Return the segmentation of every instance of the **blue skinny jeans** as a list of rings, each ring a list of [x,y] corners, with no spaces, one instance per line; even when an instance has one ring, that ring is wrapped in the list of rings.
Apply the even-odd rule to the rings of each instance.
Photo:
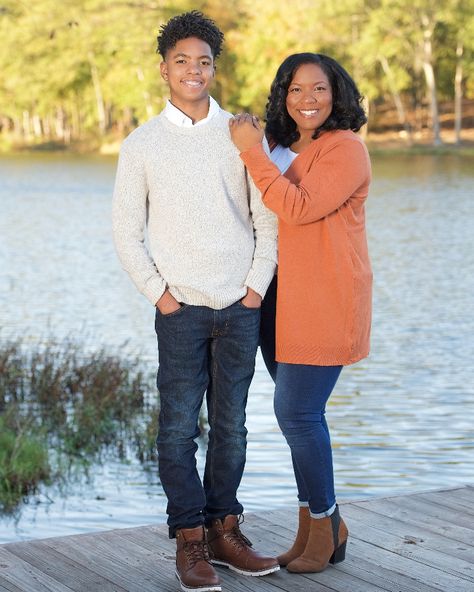
[[[262,319],[260,333],[260,345],[265,364],[276,385],[275,390],[274,407],[277,420],[290,448],[300,505],[309,506],[312,517],[318,518],[330,515],[334,510],[336,501],[335,497],[331,442],[325,415],[326,404],[341,372],[342,366],[321,366],[279,363],[275,362],[275,322],[276,278],[269,289],[262,306]]]

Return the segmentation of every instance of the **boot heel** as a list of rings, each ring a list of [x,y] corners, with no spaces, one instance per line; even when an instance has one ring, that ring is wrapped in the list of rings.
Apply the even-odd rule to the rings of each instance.
[[[329,561],[329,563],[334,564],[344,561],[347,541],[346,541],[336,549],[335,550],[331,557]]]

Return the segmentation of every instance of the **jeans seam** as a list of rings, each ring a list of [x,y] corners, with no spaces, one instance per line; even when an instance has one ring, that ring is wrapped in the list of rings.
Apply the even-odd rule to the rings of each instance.
[[[215,348],[218,346],[215,340],[211,345],[211,378],[213,387],[212,390],[214,399],[213,404],[212,421],[212,425],[211,430],[214,430],[217,414],[217,394],[218,390],[216,384],[217,386],[217,365],[215,353]],[[213,490],[215,481],[214,476],[214,468],[215,458],[214,450],[215,434],[213,434],[212,441],[212,447],[210,451],[210,486]]]

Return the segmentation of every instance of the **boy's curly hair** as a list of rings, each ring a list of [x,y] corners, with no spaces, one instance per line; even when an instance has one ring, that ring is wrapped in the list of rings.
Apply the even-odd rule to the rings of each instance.
[[[200,12],[196,10],[195,10],[178,15],[172,18],[165,24],[160,27],[160,31],[157,40],[158,44],[157,51],[165,60],[168,50],[174,47],[179,40],[195,37],[203,41],[209,45],[214,59],[218,57],[221,52],[224,39],[224,35],[217,26],[214,21],[206,17]]]

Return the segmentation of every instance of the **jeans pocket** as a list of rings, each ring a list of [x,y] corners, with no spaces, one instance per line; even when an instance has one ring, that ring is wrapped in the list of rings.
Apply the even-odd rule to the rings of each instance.
[[[179,315],[187,308],[187,304],[183,303],[178,309],[170,313],[164,314],[160,312],[158,308],[157,307],[157,312],[160,317],[163,318],[167,318],[174,317]]]
[[[249,307],[245,306],[239,299],[236,304],[241,308],[248,311],[259,311],[261,310],[261,306],[257,307]]]

